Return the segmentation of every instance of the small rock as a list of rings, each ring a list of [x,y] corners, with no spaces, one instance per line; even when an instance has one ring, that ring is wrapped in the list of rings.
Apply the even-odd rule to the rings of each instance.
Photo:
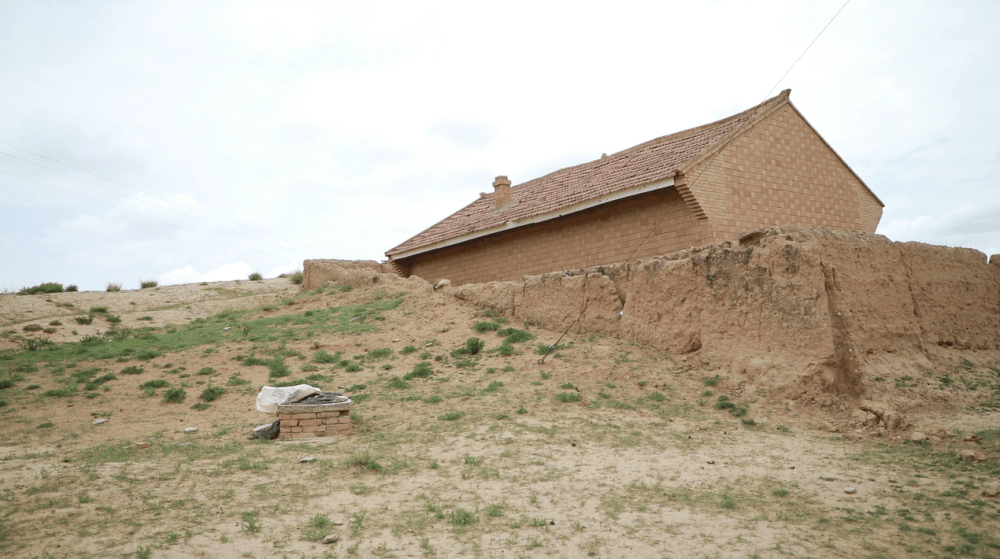
[[[141,441],[136,443],[135,444],[136,448],[143,449],[147,448],[150,446],[149,442]]]
[[[927,434],[918,431],[913,433],[910,437],[910,442],[920,443],[924,442],[928,440]]]
[[[336,526],[340,526],[344,523],[343,522],[339,520],[336,520],[331,523]]]
[[[189,434],[197,432],[197,427],[187,427],[189,428],[185,428],[184,431],[187,434]]]
[[[331,544],[335,543],[340,540],[339,539],[339,535],[335,534],[331,534],[326,536],[322,539],[322,543],[325,544]]]
[[[181,447],[185,447],[190,445],[190,443],[179,443],[178,446]]]
[[[313,462],[317,460],[315,456],[310,456],[306,457],[300,458],[299,462],[302,463],[306,463]]]
[[[854,494],[856,493],[856,489],[853,487],[846,487],[845,486],[844,491],[846,494]]]
[[[960,452],[960,459],[966,461],[980,461],[979,457],[977,456],[976,452],[970,449],[965,449]]]
[[[108,420],[108,418],[101,418],[94,421],[93,420],[93,425],[100,425],[107,422]]]

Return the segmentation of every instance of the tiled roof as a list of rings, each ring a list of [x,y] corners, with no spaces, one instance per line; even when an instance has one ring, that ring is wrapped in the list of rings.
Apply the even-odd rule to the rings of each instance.
[[[788,94],[784,93],[748,110],[713,123],[658,138],[584,164],[562,169],[536,179],[511,187],[511,203],[497,212],[492,192],[480,197],[465,207],[387,252],[391,256],[519,220],[545,214],[559,209],[626,189],[645,185],[672,177],[674,172],[731,133],[769,104]]]

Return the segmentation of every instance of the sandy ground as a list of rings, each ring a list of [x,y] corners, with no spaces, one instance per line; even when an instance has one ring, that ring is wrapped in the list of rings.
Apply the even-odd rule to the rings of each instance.
[[[222,340],[140,361],[83,361],[67,371],[97,367],[118,376],[88,397],[85,390],[66,398],[43,397],[42,392],[59,386],[57,367],[42,367],[2,393],[8,403],[0,411],[8,426],[0,440],[0,555],[11,557],[782,557],[999,556],[998,412],[966,408],[967,394],[954,394],[963,407],[945,405],[949,391],[907,420],[923,431],[947,430],[924,446],[891,441],[852,419],[853,405],[821,410],[799,402],[770,402],[766,393],[749,394],[696,362],[600,336],[573,336],[541,365],[533,344],[554,342],[560,334],[517,323],[537,337],[509,357],[486,352],[465,366],[449,353],[475,335],[495,349],[500,340],[493,332],[477,333],[474,324],[492,319],[444,292],[381,286],[295,295],[295,287],[283,280],[181,286],[129,292],[0,297],[6,349],[19,346],[25,325],[63,321],[52,339],[66,342],[109,328],[103,321],[84,329],[69,321],[95,306],[105,306],[128,327],[181,325],[231,309],[256,309],[234,323],[208,322],[224,331]],[[295,378],[320,374],[322,387],[354,396],[357,436],[289,443],[247,441],[246,432],[271,418],[253,409],[257,388],[269,382],[267,366],[242,366],[237,355],[282,355]],[[267,339],[285,327],[263,327],[256,338],[240,326],[281,316],[309,319],[346,307],[361,318],[363,307],[400,296],[402,303],[369,321],[374,329],[361,333],[312,331],[297,337]],[[156,378],[187,389],[187,401],[175,405],[145,394],[139,385]],[[192,409],[198,392],[209,385],[227,386],[227,393],[203,411]],[[364,364],[357,372],[312,361],[319,349]],[[400,385],[389,383],[426,359],[436,374]],[[743,418],[712,407],[722,395],[749,409]],[[362,356],[377,348],[392,348],[390,357],[369,361]],[[961,461],[960,453],[971,448],[982,461]],[[340,537],[329,546],[315,541],[328,533]],[[557,402],[558,394],[579,395],[579,401]],[[142,375],[122,374],[129,366],[142,366]],[[17,374],[0,360],[0,376]],[[962,441],[970,433],[980,433],[981,443]]]

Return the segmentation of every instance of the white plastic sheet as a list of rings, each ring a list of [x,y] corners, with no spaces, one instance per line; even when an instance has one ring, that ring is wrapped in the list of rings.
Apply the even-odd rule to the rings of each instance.
[[[259,411],[267,413],[275,413],[277,406],[297,401],[313,394],[321,392],[321,389],[307,384],[301,384],[296,386],[286,387],[278,387],[264,386],[261,390],[257,397],[256,403],[256,407]]]

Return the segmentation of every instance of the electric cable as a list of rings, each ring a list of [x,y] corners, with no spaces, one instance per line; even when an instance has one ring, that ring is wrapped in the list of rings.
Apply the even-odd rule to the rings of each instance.
[[[738,132],[747,122],[751,122],[764,103],[781,82],[790,72],[842,11],[851,0],[847,0],[813,40],[792,64],[789,68],[767,93],[762,100],[755,108],[754,112],[736,127],[732,133]],[[543,364],[545,359],[553,352],[560,342],[572,328],[583,316],[589,306],[591,299],[587,298],[580,314],[566,329],[554,344],[550,345],[542,358],[538,360],[538,364]],[[627,263],[638,251],[641,247],[656,230],[667,216],[665,213],[626,259],[622,260],[621,264]],[[696,177],[692,180],[691,187],[695,185],[704,173],[712,164],[722,150],[718,150],[709,160]]]

